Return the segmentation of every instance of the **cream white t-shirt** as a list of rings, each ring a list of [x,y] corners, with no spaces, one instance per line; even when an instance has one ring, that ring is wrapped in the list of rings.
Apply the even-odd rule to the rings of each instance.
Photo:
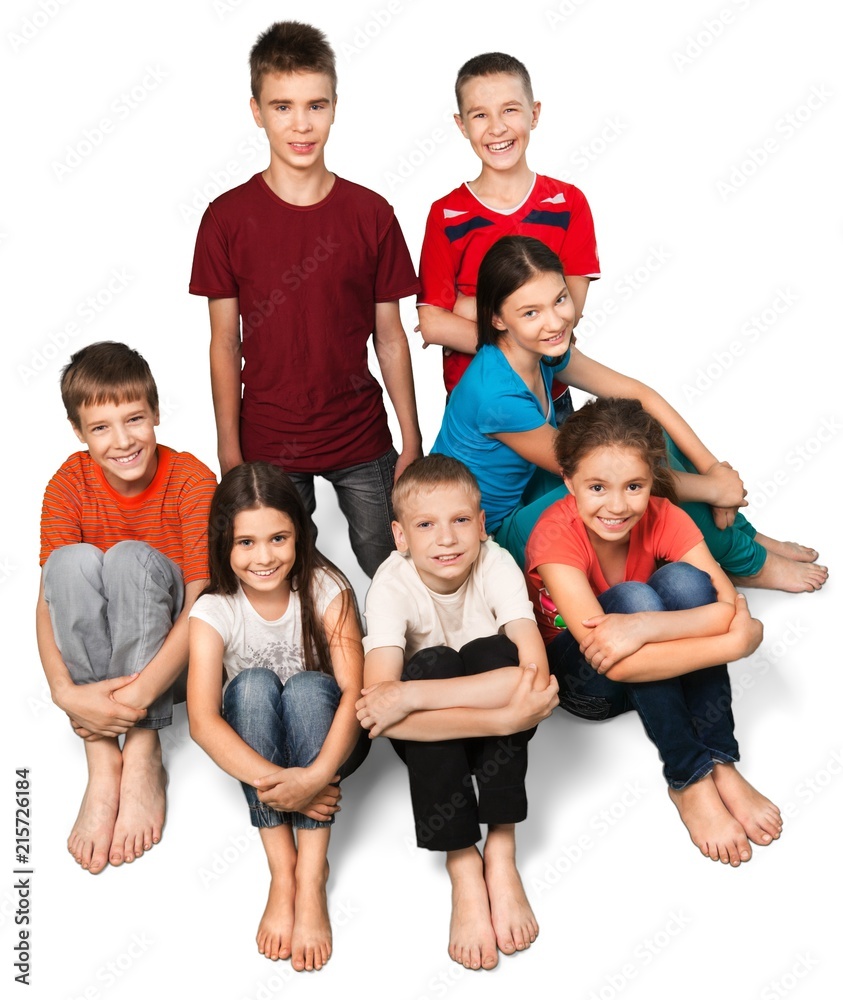
[[[199,598],[190,610],[189,616],[198,618],[212,626],[220,635],[224,644],[223,662],[226,677],[225,686],[242,670],[254,667],[263,667],[273,670],[283,682],[296,673],[305,669],[299,592],[291,592],[286,611],[280,618],[270,621],[261,617],[250,604],[241,587],[235,595],[206,595]],[[322,569],[315,569],[314,590],[316,611],[320,618],[337,595],[344,589],[332,576]]]
[[[393,552],[376,572],[366,599],[367,635],[363,638],[364,652],[386,646],[403,648],[408,659],[419,650],[427,647],[445,645],[457,650],[471,640],[496,635],[505,624],[518,619],[535,620],[524,577],[511,555],[493,540],[482,542],[480,554],[467,580],[455,593],[446,595],[437,594],[424,584],[408,554]]]

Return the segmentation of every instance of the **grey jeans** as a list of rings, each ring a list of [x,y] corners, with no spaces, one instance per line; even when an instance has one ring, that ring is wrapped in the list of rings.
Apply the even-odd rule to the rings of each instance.
[[[56,642],[74,683],[83,684],[130,675],[143,669],[160,649],[183,605],[184,591],[182,572],[174,562],[143,541],[122,541],[104,552],[92,545],[85,543],[64,546],[53,551],[44,567],[44,591]],[[146,718],[137,723],[138,728],[160,729],[172,722],[173,693],[171,689],[158,697],[148,708]]]

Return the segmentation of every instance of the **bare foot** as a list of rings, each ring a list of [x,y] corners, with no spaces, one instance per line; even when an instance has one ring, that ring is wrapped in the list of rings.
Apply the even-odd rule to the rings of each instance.
[[[324,877],[316,879],[310,876],[302,880],[297,877],[295,893],[295,912],[292,936],[292,966],[298,971],[319,971],[330,958],[332,951],[332,933],[328,911],[326,886],[328,874],[328,867],[326,863],[324,870]]]
[[[819,557],[817,550],[794,542],[777,540],[757,532],[755,536],[755,541],[762,545],[768,552],[772,552],[794,561],[811,563],[816,561]]]
[[[290,870],[287,879],[275,874],[271,879],[267,904],[260,922],[256,939],[259,953],[272,960],[287,959],[292,955],[292,937],[294,922],[294,904],[296,891],[294,870]]]
[[[746,577],[730,575],[733,583],[740,587],[778,590],[791,593],[812,592],[820,589],[829,577],[827,567],[811,562],[803,562],[784,557],[773,551],[768,551],[767,557],[760,571],[756,575]]]
[[[117,866],[125,862],[130,863],[161,840],[165,811],[165,794],[167,779],[162,762],[160,743],[156,730],[134,728],[127,733],[123,751],[123,769],[121,778],[119,806],[109,857],[111,864]]]
[[[495,968],[498,960],[495,930],[492,924],[489,897],[483,870],[483,860],[475,847],[448,852],[447,868],[452,884],[452,910],[449,937],[449,954],[452,959],[466,968],[475,970]]]
[[[103,739],[85,744],[89,773],[88,782],[77,817],[68,839],[68,850],[82,868],[93,874],[98,874],[106,867],[118,811],[122,764],[122,755],[116,739]]]
[[[780,811],[777,806],[751,786],[732,764],[716,764],[712,773],[715,785],[723,803],[729,811],[739,822],[752,842],[763,847],[781,836],[783,823]]]
[[[711,773],[705,777],[681,790],[668,788],[669,795],[676,806],[693,842],[706,857],[736,866],[751,859],[752,852],[743,827],[728,810],[721,799]]]
[[[528,948],[537,939],[538,925],[525,893],[515,862],[514,825],[490,827],[484,852],[484,876],[488,892],[492,924],[500,951],[508,955]]]

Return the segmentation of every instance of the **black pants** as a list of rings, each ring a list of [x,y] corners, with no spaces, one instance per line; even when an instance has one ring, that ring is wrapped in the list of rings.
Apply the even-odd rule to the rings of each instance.
[[[506,824],[520,822],[528,814],[525,782],[527,763],[527,743],[535,732],[535,728],[505,737],[494,736],[427,742],[392,740],[393,746],[408,768],[418,847],[441,851],[458,850],[475,844],[481,837],[479,824]],[[419,651],[406,664],[402,680],[440,679],[471,675],[518,664],[517,648],[506,636],[499,635],[471,641],[458,652],[445,646],[427,648]],[[475,795],[472,774],[477,780],[479,795]]]

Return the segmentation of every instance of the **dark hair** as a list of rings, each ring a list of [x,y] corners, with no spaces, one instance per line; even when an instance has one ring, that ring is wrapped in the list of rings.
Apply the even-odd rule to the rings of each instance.
[[[457,76],[455,87],[456,100],[458,108],[462,113],[462,89],[469,80],[477,77],[501,74],[508,74],[518,77],[523,85],[529,104],[532,105],[534,101],[530,76],[524,64],[515,57],[499,52],[491,52],[476,56],[466,62],[460,69]]]
[[[653,479],[652,495],[668,498],[672,503],[677,501],[673,478],[667,463],[666,448],[663,429],[656,419],[648,413],[637,399],[602,397],[589,401],[567,418],[558,432],[555,441],[555,456],[564,476],[570,477],[575,474],[582,460],[597,448],[606,447],[628,448],[637,451],[650,469]]]
[[[299,594],[302,625],[303,653],[306,669],[333,674],[329,646],[322,622],[317,614],[314,596],[315,571],[322,568],[343,588],[345,604],[341,621],[349,614],[358,615],[350,584],[340,570],[315,548],[312,524],[296,488],[289,476],[277,467],[265,462],[251,462],[235,467],[224,475],[216,489],[211,503],[208,533],[209,585],[202,593],[232,595],[238,592],[240,583],[231,566],[235,516],[242,511],[269,508],[282,512],[290,518],[295,532],[295,560],[290,573],[291,589]]]
[[[156,412],[159,404],[157,388],[148,364],[138,352],[122,343],[106,341],[89,345],[72,354],[70,361],[62,370],[60,380],[61,395],[69,420],[79,429],[79,407],[109,402],[117,405],[142,399]]]
[[[499,313],[504,300],[532,279],[542,274],[551,272],[564,277],[561,263],[557,254],[542,242],[532,237],[520,236],[505,236],[495,242],[485,255],[479,267],[476,291],[477,324],[478,346],[497,344],[504,332],[493,327],[493,318]]]
[[[479,510],[481,499],[481,493],[476,478],[464,464],[455,458],[440,454],[432,454],[415,460],[404,470],[393,488],[392,503],[396,518],[400,520],[405,507],[411,496],[434,491],[437,487],[460,486],[475,500]]]
[[[275,22],[259,36],[250,53],[251,92],[254,98],[259,101],[263,76],[269,73],[287,73],[306,72],[323,73],[330,78],[334,96],[336,95],[337,81],[335,54],[324,33],[311,25],[296,21]]]

